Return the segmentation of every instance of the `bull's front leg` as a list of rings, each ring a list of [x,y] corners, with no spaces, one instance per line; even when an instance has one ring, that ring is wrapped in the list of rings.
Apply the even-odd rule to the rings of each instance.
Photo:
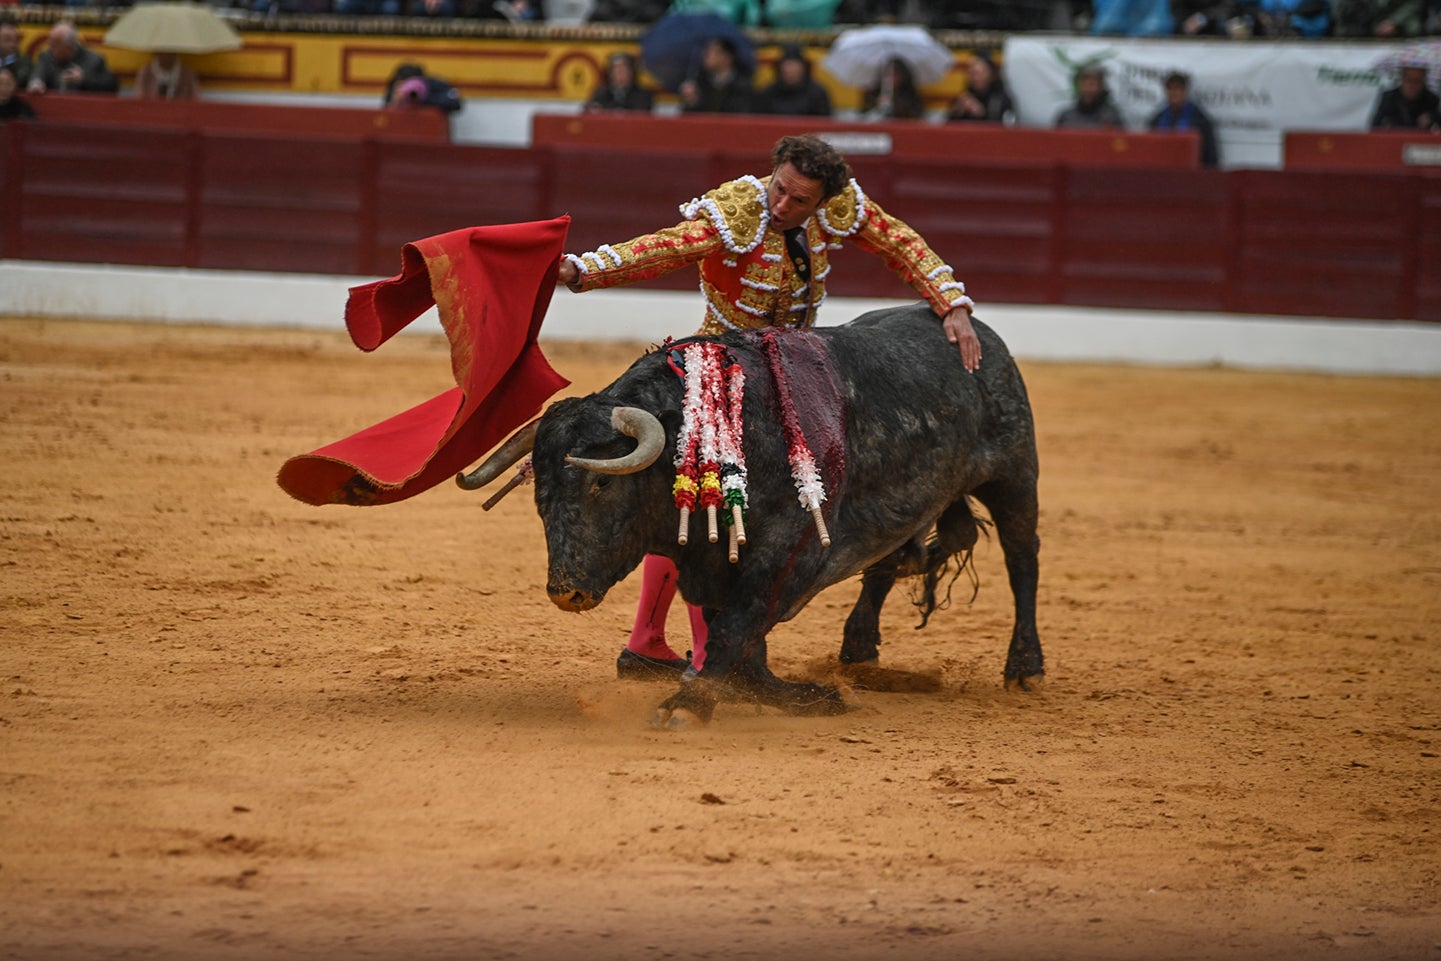
[[[777,677],[768,669],[765,633],[736,634],[731,627],[732,619],[723,613],[707,610],[709,631],[702,668],[686,679],[677,693],[659,705],[652,722],[658,726],[676,729],[709,722],[719,701],[749,701],[797,715],[831,715],[843,713],[850,708],[837,688],[811,683],[788,682]]]

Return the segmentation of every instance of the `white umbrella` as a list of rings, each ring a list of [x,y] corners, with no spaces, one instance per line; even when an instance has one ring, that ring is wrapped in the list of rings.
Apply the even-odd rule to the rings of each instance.
[[[192,53],[196,54],[239,49],[243,43],[237,32],[204,4],[181,2],[139,3],[119,18],[105,35],[106,45],[122,48],[152,52]]]
[[[894,58],[907,63],[918,86],[923,86],[937,82],[950,71],[955,61],[951,50],[934,38],[924,27],[909,25],[877,25],[850,29],[840,34],[821,61],[820,66],[843,83],[858,87],[870,87],[877,83],[882,68]]]
[[[1434,91],[1441,93],[1441,39],[1423,39],[1412,41],[1398,48],[1391,50],[1373,64],[1377,69],[1394,77],[1398,76],[1403,67],[1420,67],[1427,70],[1427,85]]]

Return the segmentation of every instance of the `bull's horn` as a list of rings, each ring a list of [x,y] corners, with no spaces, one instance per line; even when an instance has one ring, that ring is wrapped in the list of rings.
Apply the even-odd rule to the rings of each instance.
[[[469,474],[457,474],[456,483],[461,487],[468,490],[476,490],[485,486],[518,461],[533,450],[539,419],[536,418],[518,431],[483,463]]]
[[[631,453],[615,459],[595,459],[579,458],[567,455],[567,462],[594,472],[614,475],[635,473],[644,470],[657,460],[664,448],[666,439],[664,429],[657,417],[649,412],[639,408],[629,407],[615,407],[612,413],[611,423],[618,431],[637,440],[637,445]]]

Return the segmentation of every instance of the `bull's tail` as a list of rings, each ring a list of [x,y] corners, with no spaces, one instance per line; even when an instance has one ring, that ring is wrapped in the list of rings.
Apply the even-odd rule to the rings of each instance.
[[[972,603],[979,592],[979,577],[974,564],[973,550],[980,533],[985,533],[989,539],[989,530],[993,525],[990,520],[976,516],[968,497],[955,504],[942,515],[926,544],[926,563],[912,601],[919,611],[921,619],[916,629],[924,628],[933,612],[950,607],[954,582],[965,572],[973,589],[968,603]]]

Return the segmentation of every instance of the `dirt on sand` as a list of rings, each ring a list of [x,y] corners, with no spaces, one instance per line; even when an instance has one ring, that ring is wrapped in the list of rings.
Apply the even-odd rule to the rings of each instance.
[[[480,495],[445,485],[402,504],[372,509],[312,508],[288,499],[272,479],[280,463],[450,387],[444,341],[412,335],[363,356],[341,334],[6,319],[0,331],[0,662],[0,957],[40,961],[92,959],[955,959],[1441,959],[1441,381],[1026,363],[1042,461],[1040,626],[1049,675],[1040,694],[1006,693],[1000,680],[1012,611],[998,544],[978,547],[979,597],[963,589],[923,632],[899,591],[884,617],[883,664],[934,679],[933,690],[859,692],[860,710],[838,718],[794,718],[723,704],[709,728],[675,734],[646,724],[669,687],[617,681],[613,667],[633,614],[637,576],[587,616],[562,613],[547,601],[541,524],[524,492],[483,514]],[[772,666],[785,677],[828,672],[857,583],[835,586],[771,636]],[[644,346],[548,343],[547,354],[581,393],[609,382]]]

